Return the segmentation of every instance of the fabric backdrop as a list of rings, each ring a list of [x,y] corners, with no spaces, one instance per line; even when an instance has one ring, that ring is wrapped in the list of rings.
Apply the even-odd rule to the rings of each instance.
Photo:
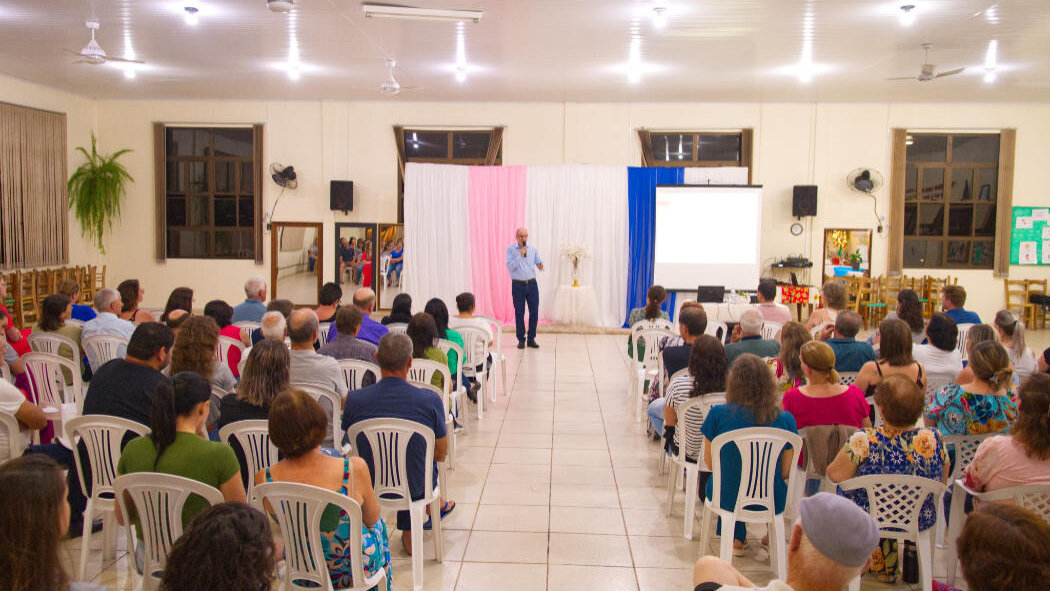
[[[472,290],[475,295],[477,313],[492,317],[502,322],[513,321],[514,317],[510,278],[505,261],[505,249],[515,241],[516,229],[525,224],[526,168],[518,166],[471,166],[468,173],[469,183],[468,194],[470,237],[470,264],[472,276]]]
[[[645,305],[647,292],[653,282],[654,275],[655,193],[657,185],[683,185],[683,168],[657,167],[630,167],[628,171],[628,207],[630,223],[629,242],[629,263],[625,310],[622,320],[622,326],[627,328],[627,315],[631,309]]]

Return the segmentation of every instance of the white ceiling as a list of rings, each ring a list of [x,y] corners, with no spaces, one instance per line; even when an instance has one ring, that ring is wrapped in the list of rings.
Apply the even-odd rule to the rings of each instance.
[[[482,22],[464,25],[468,80],[455,81],[456,27],[454,23],[364,19],[360,0],[296,0],[293,14],[269,13],[263,0],[199,0],[199,25],[185,24],[181,0],[0,0],[0,73],[95,97],[147,99],[382,99],[377,86],[386,76],[384,59],[396,56],[400,84],[423,87],[386,100],[482,101],[860,101],[1043,102],[1050,99],[1050,0],[477,0],[401,0],[416,7],[484,10]],[[117,64],[79,65],[67,50],[79,51],[90,35],[83,23],[91,17],[102,22],[96,39],[111,55],[126,56],[130,50],[146,63],[130,81]],[[929,59],[942,70],[965,66],[965,73],[933,82],[885,81],[888,76],[918,75],[922,41],[934,44]],[[809,84],[801,83],[790,68],[800,62],[805,14],[812,14],[812,60],[819,72]],[[634,21],[641,41],[642,82],[631,85],[626,72]],[[983,82],[986,49],[991,39],[999,40],[997,82]],[[297,38],[302,73],[299,81],[290,80],[286,70],[292,37]],[[649,16],[656,5],[667,7],[667,27],[658,30]],[[902,26],[900,4],[915,4],[915,24]]]

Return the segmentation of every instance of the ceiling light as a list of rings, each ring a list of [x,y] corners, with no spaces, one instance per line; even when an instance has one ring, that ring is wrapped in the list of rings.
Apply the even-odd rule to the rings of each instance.
[[[290,80],[296,81],[300,79],[301,75],[301,69],[295,63],[289,66],[287,73]]]
[[[199,9],[196,4],[197,3],[189,2],[183,7],[184,13],[184,19],[187,25],[196,26],[199,21]]]
[[[906,4],[899,7],[901,11],[900,20],[900,25],[907,27],[912,25],[916,22],[917,18],[915,11],[916,6],[913,4]]]
[[[479,23],[483,15],[483,11],[465,10],[427,9],[413,7],[370,4],[362,4],[363,15],[367,18],[386,18],[420,20],[449,21],[468,22]]]
[[[987,21],[992,24],[996,24],[999,22],[999,18],[997,10],[997,6],[993,6],[984,11],[984,15]]]
[[[990,71],[985,74],[983,79],[985,83],[991,84],[995,82],[997,78],[995,71]]]
[[[665,28],[667,24],[666,7],[661,6],[653,7],[653,16],[652,18],[653,24],[656,28],[661,29]]]
[[[455,76],[456,81],[460,83],[464,83],[467,79],[467,75],[465,69],[457,68]]]
[[[271,12],[286,13],[292,9],[294,4],[294,0],[267,0],[267,7]]]
[[[123,69],[124,77],[127,79],[136,79],[136,71],[132,68],[128,67]]]

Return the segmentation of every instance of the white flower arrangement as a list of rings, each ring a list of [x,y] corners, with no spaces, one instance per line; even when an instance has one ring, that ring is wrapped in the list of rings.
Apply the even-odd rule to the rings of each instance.
[[[585,259],[593,257],[590,247],[584,244],[570,241],[571,242],[566,242],[561,245],[561,254],[570,260],[574,266],[578,265],[579,261]]]

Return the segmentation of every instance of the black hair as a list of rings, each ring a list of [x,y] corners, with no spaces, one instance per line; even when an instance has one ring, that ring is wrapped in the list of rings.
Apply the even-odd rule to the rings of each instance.
[[[909,289],[901,289],[897,295],[897,316],[907,323],[912,332],[921,332],[924,328],[925,322],[923,317],[922,308],[917,293]]]
[[[424,358],[426,349],[430,347],[434,346],[434,342],[437,337],[437,330],[433,317],[425,312],[421,312],[412,316],[405,332],[413,342],[413,358]]]
[[[395,296],[391,306],[391,316],[398,315],[402,315],[408,317],[412,316],[411,310],[412,302],[411,296],[406,293],[401,293]]]
[[[160,319],[161,322],[167,322],[171,313],[175,310],[180,309],[192,314],[193,290],[187,287],[177,287],[171,293],[167,301],[162,315]]]
[[[211,387],[208,380],[195,372],[178,372],[170,379],[165,379],[160,382],[155,393],[152,408],[150,426],[152,431],[150,437],[157,451],[154,462],[154,471],[165,449],[174,442],[176,434],[176,418],[189,415],[199,404],[210,401],[211,395]]]
[[[323,306],[330,306],[341,300],[343,293],[341,287],[337,284],[333,282],[327,282],[322,287],[319,296],[319,304]]]
[[[459,312],[467,312],[475,307],[475,296],[470,292],[464,292],[456,296],[456,305]]]
[[[138,325],[131,337],[127,346],[127,356],[142,360],[148,360],[155,356],[161,348],[170,350],[174,342],[174,332],[166,325],[156,322],[147,322]]]
[[[688,334],[694,337],[704,334],[708,323],[706,313],[703,308],[695,307],[690,307],[680,311],[678,319],[679,324],[686,327]]]
[[[951,351],[955,349],[957,343],[958,333],[958,328],[955,320],[946,314],[942,313],[936,313],[932,315],[926,329],[926,334],[929,340],[930,344],[939,349],[945,351]]]
[[[447,339],[447,334],[449,322],[449,315],[447,307],[441,298],[432,298],[426,304],[424,308],[424,312],[432,316],[435,323],[437,337],[443,339]]]
[[[203,314],[212,318],[216,323],[220,329],[224,328],[232,323],[233,310],[232,306],[223,300],[211,300],[204,306]]]
[[[645,307],[645,318],[648,320],[655,320],[660,318],[661,305],[667,296],[665,288],[659,285],[652,285],[647,292],[647,303]]]
[[[776,297],[777,285],[776,281],[771,279],[761,279],[758,284],[757,291],[766,301],[770,302],[774,301]]]

